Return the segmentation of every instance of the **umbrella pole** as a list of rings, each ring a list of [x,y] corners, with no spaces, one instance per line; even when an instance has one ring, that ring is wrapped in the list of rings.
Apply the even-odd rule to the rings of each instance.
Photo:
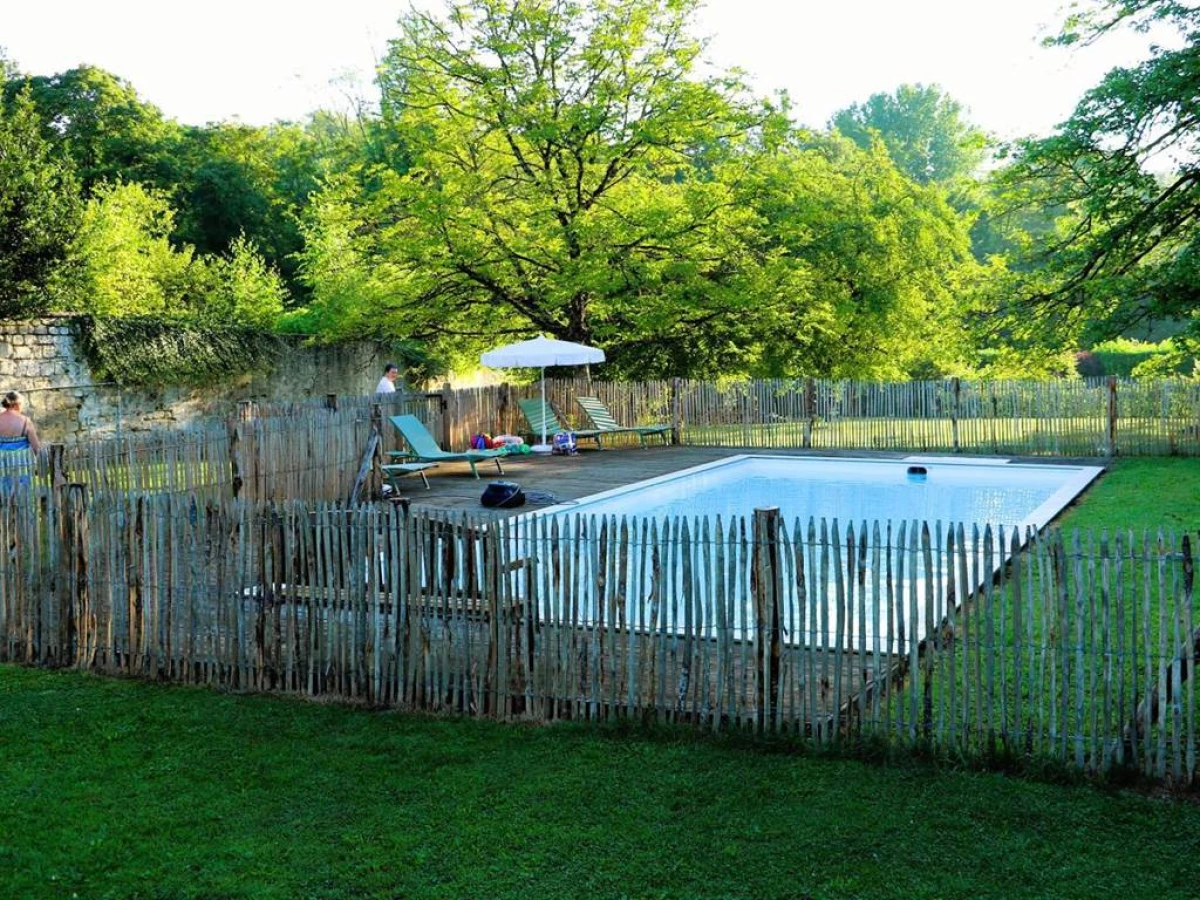
[[[544,447],[547,443],[547,436],[546,431],[547,425],[546,410],[545,377],[545,367],[541,367],[541,390],[542,412],[542,444]]]

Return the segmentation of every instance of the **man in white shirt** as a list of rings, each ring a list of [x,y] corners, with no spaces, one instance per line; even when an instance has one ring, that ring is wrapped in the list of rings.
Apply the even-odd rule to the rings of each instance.
[[[392,363],[387,363],[384,369],[384,373],[377,386],[375,392],[377,394],[387,394],[396,393],[395,382],[399,374],[398,367]]]

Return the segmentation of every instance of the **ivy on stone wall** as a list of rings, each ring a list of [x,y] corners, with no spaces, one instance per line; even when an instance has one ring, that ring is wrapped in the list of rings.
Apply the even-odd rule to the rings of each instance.
[[[127,385],[209,384],[272,367],[286,349],[285,341],[275,334],[241,327],[220,328],[170,322],[147,317],[95,318],[87,317],[75,321],[76,337],[95,378]]]

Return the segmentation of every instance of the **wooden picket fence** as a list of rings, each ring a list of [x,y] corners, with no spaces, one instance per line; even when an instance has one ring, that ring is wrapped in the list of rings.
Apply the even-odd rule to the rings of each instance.
[[[783,522],[774,509],[731,520],[527,516],[499,522],[411,514],[387,504],[265,503],[229,496],[90,490],[75,483],[47,491],[35,486],[0,500],[0,659],[240,689],[325,696],[383,706],[532,721],[632,719],[789,734],[825,747],[871,735],[981,754],[1001,752],[1055,760],[1091,773],[1130,766],[1166,784],[1195,786],[1197,701],[1192,674],[1200,644],[1194,613],[1192,538],[1163,532],[1140,535],[1027,534],[942,523]]]
[[[644,382],[604,382],[578,378],[547,381],[547,397],[570,427],[588,427],[574,398],[581,395],[600,397],[609,407],[617,421],[627,425],[670,424],[676,443],[717,447],[886,450],[1066,456],[1159,455],[1200,455],[1200,381],[1185,379],[1139,380],[1117,378],[1043,381],[969,381],[957,379],[887,383],[806,378],[704,381],[679,379]],[[523,432],[517,400],[538,395],[537,383],[457,389],[444,385],[439,393],[446,398],[446,439],[463,447],[473,432]]]
[[[1187,381],[929,382],[886,384],[814,380],[733,382],[666,381],[634,383],[578,380],[550,380],[546,394],[569,427],[587,427],[574,399],[583,395],[599,396],[620,423],[670,425],[674,444],[766,449],[855,449],[1075,456],[1124,455],[1194,455],[1200,453],[1200,384]],[[345,500],[376,495],[387,451],[404,449],[399,433],[386,422],[389,415],[416,414],[445,448],[465,450],[476,432],[525,434],[517,400],[538,395],[538,384],[506,385],[367,397],[330,396],[293,402],[243,402],[186,429],[126,433],[52,448],[38,467],[44,478],[58,485],[77,480],[97,490],[170,491],[261,500]],[[613,436],[608,444],[621,446],[622,436]]]
[[[399,434],[385,422],[387,416],[408,413],[419,415],[437,434],[444,429],[440,394],[340,399],[332,395],[318,404],[306,402],[297,404],[245,402],[232,407],[228,417],[203,420],[200,424],[183,429],[136,432],[46,447],[36,467],[41,483],[60,487],[72,481],[87,484],[92,491],[176,492],[206,497],[241,497],[252,500],[346,500],[357,492],[358,497],[374,496],[381,483],[380,465],[387,461],[387,451],[402,449]]]

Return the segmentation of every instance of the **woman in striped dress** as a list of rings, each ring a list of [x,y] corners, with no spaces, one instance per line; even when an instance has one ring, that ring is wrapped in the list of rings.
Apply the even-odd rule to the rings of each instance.
[[[15,485],[28,485],[33,469],[34,454],[38,453],[41,446],[34,425],[30,419],[22,413],[23,397],[15,391],[6,393],[0,400],[3,409],[0,413],[0,486],[11,491]]]

